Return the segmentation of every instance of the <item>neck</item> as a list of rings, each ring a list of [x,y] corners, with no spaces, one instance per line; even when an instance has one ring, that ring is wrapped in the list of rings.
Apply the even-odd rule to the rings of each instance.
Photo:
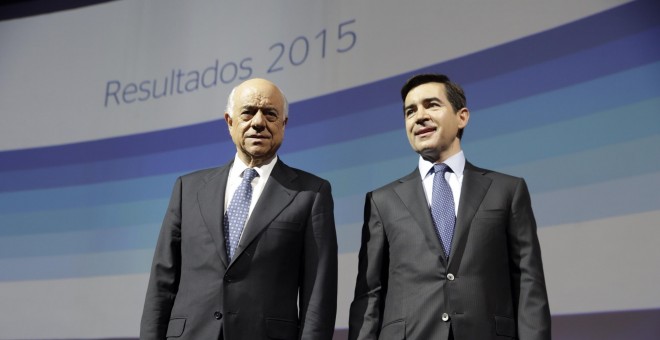
[[[259,167],[270,162],[273,158],[274,160],[275,155],[272,156],[267,158],[257,157],[252,157],[254,156],[239,153],[238,155],[241,160],[247,167],[252,168]]]
[[[452,144],[449,148],[442,150],[439,153],[435,150],[423,150],[420,154],[423,159],[432,163],[441,163],[460,152],[461,150],[460,141]]]

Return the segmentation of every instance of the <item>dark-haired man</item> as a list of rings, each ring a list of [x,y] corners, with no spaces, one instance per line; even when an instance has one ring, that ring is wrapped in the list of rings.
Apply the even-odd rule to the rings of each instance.
[[[446,76],[437,74],[423,74],[411,78],[401,89],[406,132],[412,148],[420,155],[417,168],[409,175],[367,194],[355,294],[349,316],[349,339],[380,339],[384,340],[425,339],[487,340],[492,339],[550,339],[550,315],[539,244],[529,193],[524,180],[477,167],[467,162],[461,148],[462,134],[470,118],[463,90]]]

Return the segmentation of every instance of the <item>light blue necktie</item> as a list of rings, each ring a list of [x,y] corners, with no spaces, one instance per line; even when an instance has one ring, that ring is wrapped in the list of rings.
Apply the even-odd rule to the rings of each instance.
[[[240,184],[234,193],[224,217],[224,230],[227,253],[230,262],[233,257],[239,242],[249,210],[252,196],[252,188],[251,181],[259,175],[256,170],[251,168],[246,168],[243,173],[243,178]]]
[[[435,173],[433,182],[431,212],[438,236],[441,240],[446,257],[449,258],[456,219],[453,194],[450,187],[445,179],[445,173],[452,170],[446,164],[442,163],[440,164],[435,164],[433,170]]]

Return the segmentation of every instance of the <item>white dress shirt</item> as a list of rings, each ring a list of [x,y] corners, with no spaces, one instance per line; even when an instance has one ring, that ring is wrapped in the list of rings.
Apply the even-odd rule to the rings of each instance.
[[[444,162],[453,172],[446,171],[445,178],[451,188],[454,200],[455,214],[458,212],[464,168],[466,162],[463,151],[461,151],[445,160]],[[435,174],[431,171],[434,165],[435,164],[425,160],[420,155],[418,166],[423,183],[423,185],[429,208],[431,207],[433,188],[433,181]]]
[[[246,218],[246,222],[248,221],[255,206],[263,190],[278,159],[276,155],[268,162],[258,167],[252,168],[257,171],[258,176],[253,179],[251,183],[253,190],[248,214]],[[236,155],[228,176],[225,192],[224,203],[224,211],[226,212],[234,193],[242,181],[242,176],[244,171],[248,166]]]

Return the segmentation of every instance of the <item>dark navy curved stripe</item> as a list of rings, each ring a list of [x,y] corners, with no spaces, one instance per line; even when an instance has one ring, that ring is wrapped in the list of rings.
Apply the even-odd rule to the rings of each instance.
[[[619,109],[625,111],[636,107],[634,113],[640,116],[641,127],[629,133],[614,134],[615,138],[592,138],[592,143],[582,143],[570,148],[589,146],[596,147],[628,139],[656,133],[658,126],[655,122],[653,106],[660,87],[660,61],[656,63],[571,87],[472,113],[472,121],[466,132],[466,145],[515,132],[540,128],[563,122],[574,122],[578,118],[586,118],[601,127],[618,126],[618,121],[603,113]],[[322,172],[376,162],[389,158],[404,156],[411,153],[403,129],[402,119],[392,117],[398,115],[396,107],[392,106],[358,113],[349,117],[340,117],[331,121],[320,122],[286,130],[288,142],[280,150],[284,161],[312,172]],[[0,192],[50,188],[94,183],[164,174],[182,173],[196,169],[216,166],[230,160],[235,151],[232,141],[217,143],[135,157],[17,171],[4,172],[0,184]],[[544,153],[526,153],[500,159],[508,164],[527,162],[546,156],[549,149],[545,148]],[[388,119],[378,119],[381,115],[392,116]],[[621,95],[622,89],[626,89],[626,96]],[[583,131],[591,131],[586,125]]]
[[[0,193],[0,215],[4,214],[25,213],[49,210],[62,210],[86,207],[92,207],[130,202],[135,202],[166,198],[170,196],[175,179],[178,174],[166,174],[166,175],[142,177],[127,180],[103,182],[89,185],[70,186],[37,190],[30,190]],[[57,197],[56,201],[52,197]]]
[[[0,172],[71,164],[92,162],[112,159],[129,157],[187,148],[202,145],[232,141],[226,131],[226,126],[224,120],[216,120],[192,125],[126,136],[116,137],[86,142],[10,151],[0,152]]]
[[[48,0],[32,0],[24,1],[4,1],[4,3],[0,3],[0,21],[53,13],[55,12],[91,6],[118,0],[60,0],[56,1]]]
[[[199,169],[214,167],[231,159],[236,151],[235,146],[230,142],[224,142],[199,146],[194,148],[178,150],[140,157],[124,158],[79,164],[75,164],[8,172],[2,174],[3,179],[0,183],[0,192],[48,188],[76,185],[80,185],[125,179],[173,173],[183,173]]]
[[[659,47],[657,28],[660,24],[660,17],[651,13],[659,6],[652,1],[638,1],[547,31],[450,61],[440,63],[411,72],[361,86],[291,104],[291,111],[301,113],[291,120],[291,127],[299,126],[353,114],[363,110],[379,106],[400,105],[398,92],[402,83],[413,74],[423,72],[446,72],[466,87],[468,94],[472,93],[472,84],[511,72],[626,38],[649,30],[648,36],[641,39],[650,43],[642,43],[644,53],[635,54],[633,49],[601,51],[596,60],[590,59],[576,67],[578,71],[558,77],[556,70],[537,73],[553,76],[538,80],[532,73],[526,82],[503,83],[500,88],[507,93],[489,96],[479,92],[470,99],[472,109],[480,109],[510,100],[585,81],[597,75],[608,74],[656,60]],[[224,123],[220,120],[130,136],[56,146],[0,152],[0,172],[87,162],[147,154],[230,140],[228,136],[220,132]],[[591,68],[593,72],[583,72]]]
[[[375,103],[382,105],[396,104],[401,105],[400,88],[408,78],[418,73],[429,72],[447,73],[456,81],[466,87],[470,84],[549,61],[558,58],[600,46],[660,26],[660,3],[653,1],[638,1],[627,4],[545,31],[452,60],[439,63],[413,71],[381,80],[377,82],[302,101],[296,104],[296,112],[315,113],[302,116],[299,123],[303,124],[348,114],[354,111],[370,108]],[[587,80],[568,74],[554,88]],[[536,82],[530,86],[522,88],[529,95],[545,91],[546,87],[536,88],[540,84]],[[483,108],[501,103],[501,101],[490,102],[481,98],[473,108]],[[600,55],[598,59],[617,56],[627,51],[618,51],[613,55]],[[657,32],[650,45],[657,48]],[[603,69],[599,74],[608,74],[616,71]],[[591,61],[586,67],[594,66]]]
[[[164,150],[169,154],[182,154],[186,160],[186,150],[200,146],[208,153],[222,155],[224,151],[234,151],[221,120],[186,127],[83,143],[0,153],[0,170],[9,171],[63,165],[71,165],[138,156],[152,157],[146,151],[150,150],[158,157]],[[569,76],[579,74],[585,78],[597,77],[606,67],[610,71],[660,59],[660,46],[654,47],[649,43],[660,35],[660,28],[591,50],[466,86],[468,94],[474,93],[469,105],[473,112],[481,109],[493,102],[498,102],[504,99],[512,100],[524,93],[526,88],[550,86]],[[355,112],[350,116],[339,115],[333,119],[304,124],[296,123],[298,117],[292,119],[287,132],[287,139],[305,142],[299,143],[285,143],[281,152],[293,152],[364,137],[366,133],[375,134],[401,129],[401,119],[391,117],[400,117],[400,103],[382,106],[374,102],[372,107],[362,112]],[[504,116],[479,118],[496,121],[488,124],[490,128],[471,135],[476,139],[489,137],[525,127],[519,116],[515,114]],[[212,166],[218,162],[201,161],[188,164],[182,168],[180,164],[160,164],[158,171],[149,174],[167,173]],[[639,100],[657,93],[658,86],[652,87],[642,87],[620,100]],[[525,122],[526,126],[540,125],[566,118],[560,114],[541,117],[534,116],[534,120]],[[0,185],[0,192],[19,185],[9,181]],[[642,53],[635,53],[635,46],[651,46]],[[144,173],[142,165],[128,171]],[[597,107],[612,100],[594,102]],[[592,61],[604,55],[610,58],[601,58],[597,64]],[[214,151],[207,147],[224,146]],[[38,180],[48,182],[52,179],[47,177]],[[630,84],[626,88],[635,89],[635,84]],[[617,55],[616,51],[629,51]],[[160,150],[165,145],[172,148]],[[145,160],[138,162],[146,165]],[[471,126],[471,131],[477,131]],[[40,187],[35,183],[33,187]]]

